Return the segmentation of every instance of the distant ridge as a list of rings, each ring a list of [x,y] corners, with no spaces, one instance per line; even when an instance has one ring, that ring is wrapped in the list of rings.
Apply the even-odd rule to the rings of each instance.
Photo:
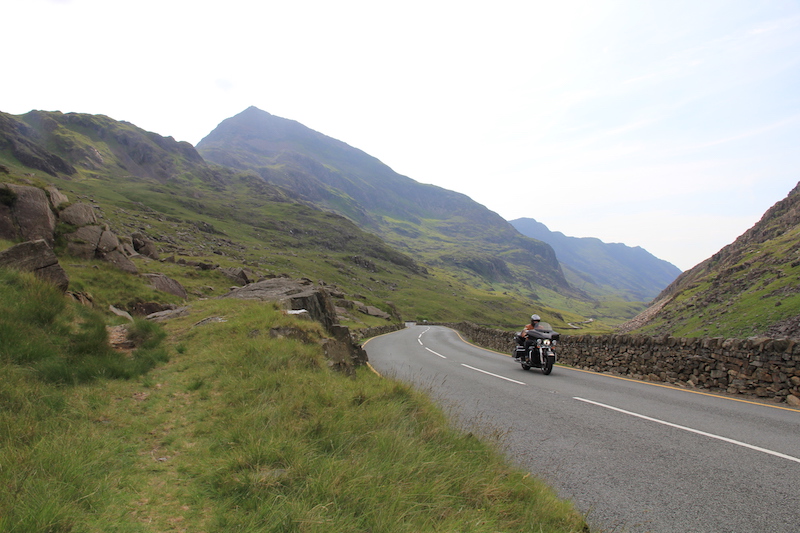
[[[574,285],[591,290],[584,282],[604,287],[611,292],[624,294],[631,301],[651,301],[681,273],[680,269],[668,262],[657,258],[640,247],[632,247],[618,243],[606,243],[596,238],[581,238],[565,236],[563,233],[550,231],[545,225],[531,218],[521,218],[509,222],[522,234],[545,242],[552,246],[560,263],[572,272],[573,277],[567,276]]]

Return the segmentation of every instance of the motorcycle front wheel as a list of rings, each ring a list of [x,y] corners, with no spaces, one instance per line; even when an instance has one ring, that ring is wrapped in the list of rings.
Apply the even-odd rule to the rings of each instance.
[[[555,357],[550,356],[546,356],[543,364],[541,369],[543,374],[545,375],[549,375],[552,371],[554,363]]]

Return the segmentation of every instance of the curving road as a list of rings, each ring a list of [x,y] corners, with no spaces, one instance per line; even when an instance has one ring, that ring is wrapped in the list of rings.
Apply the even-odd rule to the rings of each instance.
[[[443,327],[415,326],[370,340],[365,345],[372,366],[381,374],[415,384],[427,391],[462,422],[505,433],[504,442],[511,457],[524,468],[546,479],[564,498],[571,499],[587,516],[592,527],[602,531],[659,532],[800,532],[800,411],[593,373],[557,366],[548,377],[536,369],[526,372],[508,356],[467,344],[455,331]]]

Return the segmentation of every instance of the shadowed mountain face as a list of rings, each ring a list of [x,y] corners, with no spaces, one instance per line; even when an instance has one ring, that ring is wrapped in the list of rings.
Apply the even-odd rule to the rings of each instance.
[[[520,234],[500,216],[462,194],[430,185],[425,185],[398,174],[375,158],[338,140],[333,139],[293,121],[274,116],[253,107],[224,121],[196,146],[206,160],[237,169],[254,171],[268,182],[284,187],[304,200],[352,219],[363,228],[376,233],[395,246],[432,265],[463,270],[489,283],[515,283],[532,288],[531,283],[574,296],[586,297],[568,285],[551,246]]]
[[[621,295],[632,301],[649,301],[656,297],[665,287],[674,281],[681,271],[669,262],[659,259],[640,247],[631,247],[618,243],[605,243],[598,239],[569,237],[560,232],[552,232],[545,225],[530,218],[521,218],[510,222],[523,235],[545,242],[553,247],[560,262],[574,278],[570,278],[571,283],[579,287],[589,287],[598,286],[614,294]]]

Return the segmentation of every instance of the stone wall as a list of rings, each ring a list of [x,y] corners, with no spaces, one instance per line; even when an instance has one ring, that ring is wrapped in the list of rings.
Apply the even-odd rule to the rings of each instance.
[[[407,325],[399,323],[395,323],[386,325],[371,327],[361,328],[353,330],[353,335],[359,339],[366,339],[404,329]]]
[[[562,335],[557,351],[559,363],[586,370],[601,372],[649,381],[667,383],[685,387],[734,394],[752,395],[786,402],[795,407],[800,407],[800,342],[791,339],[759,338],[746,339],[653,337],[637,335]],[[513,332],[487,328],[468,323],[443,324],[459,331],[470,341],[487,348],[510,354],[514,347]]]

